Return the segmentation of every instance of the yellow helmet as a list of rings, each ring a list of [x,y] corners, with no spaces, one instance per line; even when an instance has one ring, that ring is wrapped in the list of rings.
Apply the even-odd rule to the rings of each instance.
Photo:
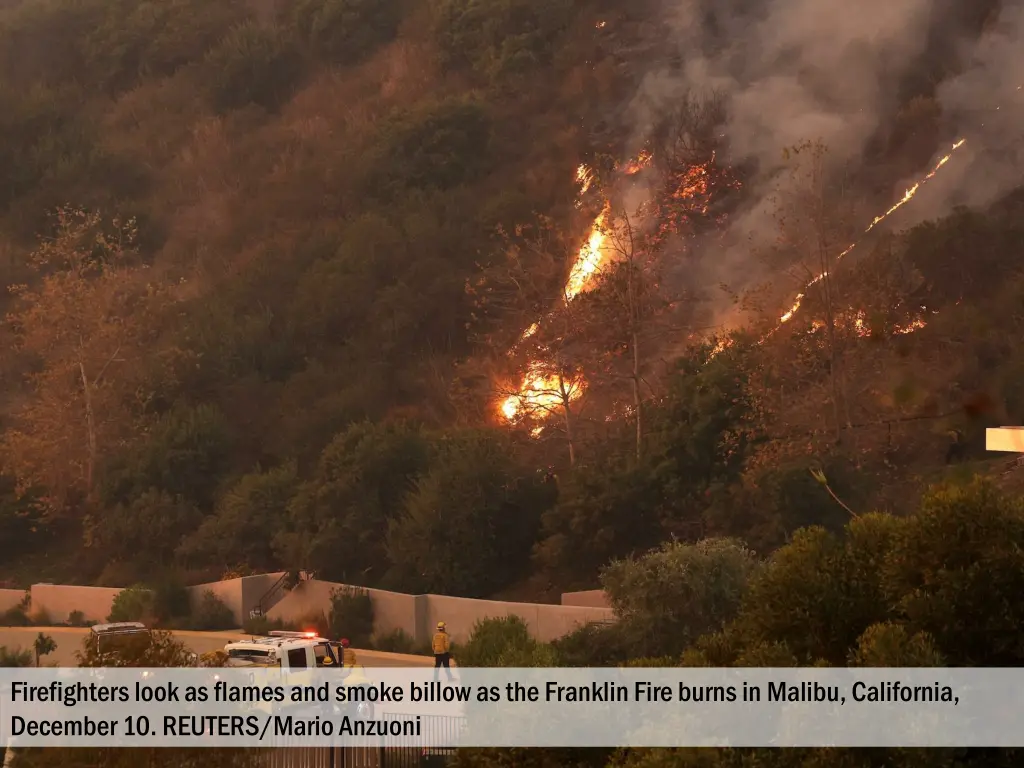
[[[437,629],[442,631],[445,630],[446,626],[445,622],[441,621],[440,620],[437,624]]]

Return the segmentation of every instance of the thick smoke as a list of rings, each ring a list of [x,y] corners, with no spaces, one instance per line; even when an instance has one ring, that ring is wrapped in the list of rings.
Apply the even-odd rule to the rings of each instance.
[[[702,257],[690,266],[693,279],[707,285],[724,283],[741,290],[767,278],[751,249],[776,237],[772,197],[786,181],[784,149],[809,139],[826,143],[834,170],[857,163],[905,98],[904,85],[919,70],[937,30],[952,23],[943,17],[943,4],[926,0],[665,0],[665,15],[678,53],[676,66],[655,69],[645,76],[631,110],[637,117],[636,135],[644,136],[662,113],[686,92],[716,90],[726,97],[728,118],[723,130],[732,164],[746,163],[757,170],[747,188],[748,208],[735,214],[721,240],[701,247]],[[1024,9],[1020,0],[1006,3],[998,23],[978,42],[963,34],[961,57],[968,65],[962,75],[942,85],[937,92],[948,125],[969,137],[970,145],[987,149],[949,164],[930,186],[928,216],[957,203],[979,205],[1021,183],[1021,108],[1024,80]],[[893,222],[901,228],[909,222],[905,215]]]
[[[941,84],[936,95],[949,121],[967,140],[964,156],[960,156],[930,183],[900,223],[909,225],[927,218],[944,214],[954,206],[982,207],[1024,184],[1024,2],[1004,3],[1001,14],[966,54],[967,67],[963,73]]]

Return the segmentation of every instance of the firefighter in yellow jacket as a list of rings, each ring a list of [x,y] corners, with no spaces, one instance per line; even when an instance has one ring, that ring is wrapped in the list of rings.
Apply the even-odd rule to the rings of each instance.
[[[341,660],[343,667],[351,669],[356,666],[357,661],[355,651],[350,648],[350,644],[348,638],[343,638],[339,641],[342,648],[342,658]]]
[[[445,667],[449,682],[454,679],[450,669],[450,662],[451,658],[450,649],[450,638],[446,630],[445,622],[442,621],[437,623],[437,631],[434,635],[432,641],[432,649],[435,660],[435,666],[434,679],[438,681],[439,675],[439,668]]]

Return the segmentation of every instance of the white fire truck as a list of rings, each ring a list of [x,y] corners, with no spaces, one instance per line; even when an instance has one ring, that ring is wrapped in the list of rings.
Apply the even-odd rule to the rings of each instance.
[[[361,664],[346,668],[341,662],[342,655],[340,645],[321,637],[315,632],[272,631],[266,636],[231,642],[225,645],[220,666],[231,668],[246,667],[279,668],[283,674],[302,675],[316,668],[337,668],[342,675],[340,683],[348,687],[363,687],[371,685]],[[372,719],[376,710],[372,701],[360,701],[357,695],[351,701],[351,715],[360,719]]]

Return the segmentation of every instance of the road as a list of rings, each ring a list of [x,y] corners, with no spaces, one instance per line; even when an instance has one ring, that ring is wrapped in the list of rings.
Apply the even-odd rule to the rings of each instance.
[[[88,633],[89,629],[64,627],[0,627],[0,646],[5,646],[10,650],[19,648],[31,651],[35,637],[41,632],[52,637],[57,645],[56,651],[44,658],[44,664],[68,667],[77,665],[75,652],[81,649],[83,640]],[[175,631],[173,635],[195,653],[199,654],[222,649],[226,643],[248,638],[243,632],[209,632]],[[362,650],[356,649],[358,663],[368,667],[431,667],[434,661],[431,657]]]

